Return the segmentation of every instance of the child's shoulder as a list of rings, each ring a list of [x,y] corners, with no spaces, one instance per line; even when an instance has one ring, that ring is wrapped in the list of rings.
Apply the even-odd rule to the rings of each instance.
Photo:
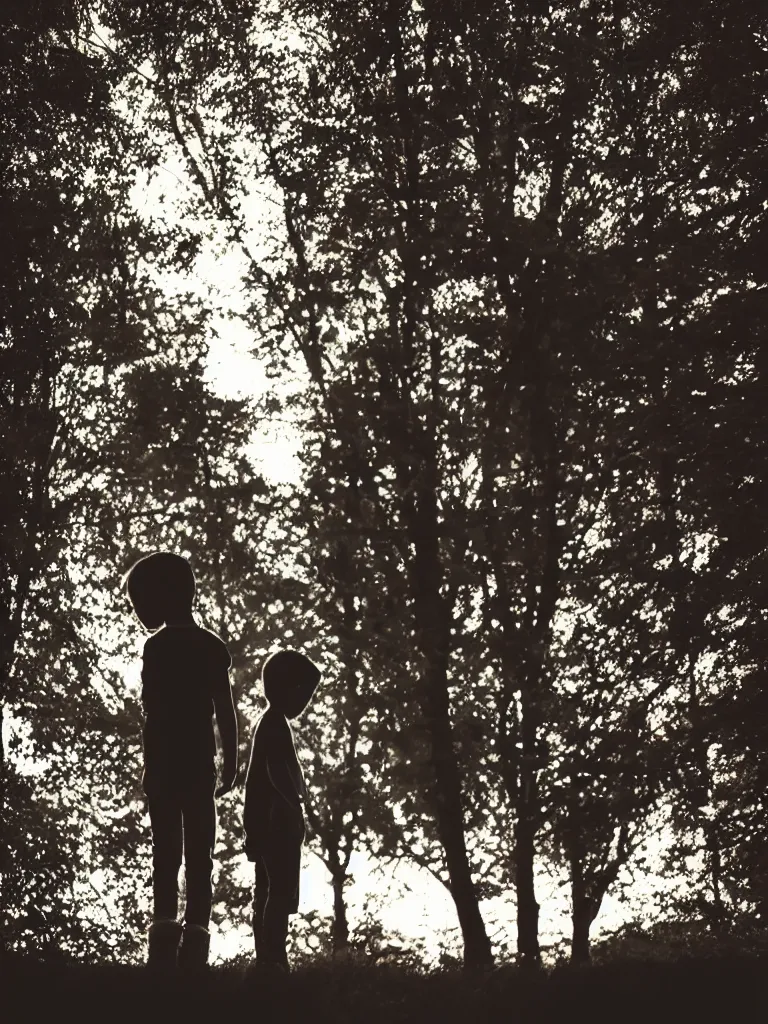
[[[227,647],[224,641],[213,631],[205,627],[196,624],[194,628],[201,643],[205,643],[214,649],[220,649],[226,651]]]
[[[162,645],[163,641],[160,635],[163,631],[162,628],[150,634],[150,635],[145,641],[143,647],[143,651],[145,655],[149,652],[159,649]]]
[[[188,625],[166,625],[155,632],[146,640],[143,654],[185,651],[206,659],[211,659],[224,664],[229,667],[231,663],[231,657],[224,641],[214,632],[196,624]]]
[[[206,654],[214,664],[228,670],[232,664],[232,659],[228,648],[224,641],[214,632],[203,627],[198,627],[201,637],[201,644],[206,648]]]
[[[285,734],[290,735],[290,726],[284,715],[269,705],[262,713],[256,723],[255,730],[259,732],[262,737],[271,736],[279,736]]]

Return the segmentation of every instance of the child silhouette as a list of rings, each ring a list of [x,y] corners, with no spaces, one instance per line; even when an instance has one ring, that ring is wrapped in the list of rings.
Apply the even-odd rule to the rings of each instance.
[[[142,701],[145,717],[143,733],[144,763],[143,783],[148,805],[152,834],[154,914],[148,935],[148,964],[158,967],[205,967],[208,957],[212,886],[212,858],[216,827],[215,798],[233,789],[237,772],[237,721],[228,673],[232,661],[223,641],[197,624],[191,612],[196,589],[193,571],[185,558],[168,552],[157,552],[137,561],[125,576],[128,595],[138,620],[152,633],[144,645],[142,668]],[[178,874],[184,853],[187,896],[183,927],[178,921]],[[216,746],[212,717],[215,713],[222,745],[223,765],[221,784],[216,790],[215,758]]]
[[[244,824],[246,856],[256,864],[252,922],[257,962],[288,968],[286,948],[288,917],[298,911],[301,852],[305,831],[302,803],[306,798],[306,788],[295,749],[292,730],[288,720],[297,718],[307,706],[319,682],[320,672],[311,660],[295,650],[276,652],[266,660],[262,670],[263,689],[269,706],[258,721],[254,730],[245,788]]]

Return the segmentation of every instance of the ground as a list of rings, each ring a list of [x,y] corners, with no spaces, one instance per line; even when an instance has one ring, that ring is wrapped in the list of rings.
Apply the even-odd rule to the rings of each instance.
[[[509,966],[480,974],[456,971],[423,975],[389,966],[319,964],[300,968],[287,977],[251,975],[241,967],[210,969],[204,976],[155,979],[143,968],[133,967],[47,964],[24,958],[6,957],[0,961],[0,986],[4,1022],[24,1024],[51,1020],[108,1024],[129,1020],[139,1023],[210,1021],[219,1024],[294,1024],[437,1024],[495,1022],[527,1022],[545,1024],[550,1021],[662,1024],[712,1021],[739,1024],[768,1019],[768,957],[693,959],[671,962],[629,961],[576,969],[566,967],[531,976]]]

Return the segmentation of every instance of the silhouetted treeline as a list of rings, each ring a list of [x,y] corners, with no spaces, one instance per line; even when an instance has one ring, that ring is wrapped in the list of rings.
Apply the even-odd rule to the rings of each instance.
[[[485,899],[511,896],[521,960],[540,961],[541,871],[546,865],[568,884],[574,960],[589,959],[591,927],[608,892],[635,901],[660,821],[675,829],[661,871],[686,879],[680,903],[655,909],[728,931],[765,907],[763,614],[765,451],[763,322],[765,17],[758,3],[669,5],[596,0],[580,5],[425,3],[363,10],[353,3],[200,5],[159,2],[141,7],[116,1],[78,7],[80,21],[27,22],[24,38],[39,49],[32,72],[13,33],[4,44],[33,96],[50,91],[43,51],[54,37],[70,61],[72,85],[91,97],[76,109],[78,147],[64,145],[54,126],[32,143],[14,135],[17,158],[4,173],[17,191],[49,188],[53,167],[64,168],[64,212],[40,200],[55,238],[35,272],[55,296],[62,340],[54,377],[61,391],[49,427],[72,422],[78,448],[55,453],[62,467],[44,498],[63,506],[50,547],[35,548],[33,603],[8,597],[9,707],[52,760],[39,792],[90,786],[93,809],[130,807],[119,828],[93,825],[83,854],[130,907],[128,845],[137,841],[140,807],[123,750],[138,742],[118,671],[104,660],[130,648],[111,601],[121,569],[145,546],[179,546],[197,559],[212,623],[232,647],[242,712],[252,712],[255,657],[281,633],[325,656],[329,683],[304,722],[316,849],[333,880],[332,942],[336,950],[358,940],[345,899],[352,852],[413,861],[441,880],[453,898],[468,966],[493,959]],[[259,403],[225,402],[207,391],[203,366],[211,326],[194,259],[214,243],[238,256],[244,296],[237,312],[274,384]],[[302,478],[295,487],[265,485],[241,453],[252,428],[281,415],[300,425]],[[144,220],[131,210],[131,176],[145,183],[181,160],[187,176],[171,206]],[[21,344],[23,318],[49,316],[37,286],[4,328],[3,358],[50,358],[50,346]],[[245,920],[236,872],[239,838],[227,819],[219,920]],[[86,662],[62,657],[46,600],[93,644]],[[62,273],[87,222],[102,268],[85,282]],[[31,496],[45,432],[21,429],[30,446],[3,473],[21,472]],[[8,512],[8,551],[20,558],[38,512]],[[56,729],[80,729],[86,716],[103,724],[70,740],[79,762],[67,765],[52,747]],[[82,309],[79,346],[59,309],[68,302]],[[31,854],[22,841],[35,805],[19,818],[19,865]],[[176,272],[187,293],[176,297],[156,282]],[[25,179],[19,160],[40,149]],[[74,838],[74,809],[60,827]],[[101,197],[88,215],[87,188]]]

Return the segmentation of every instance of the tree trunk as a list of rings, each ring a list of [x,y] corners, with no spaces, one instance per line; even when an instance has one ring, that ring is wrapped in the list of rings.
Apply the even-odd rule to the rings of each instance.
[[[415,593],[414,607],[419,648],[426,662],[422,677],[423,695],[422,704],[431,741],[432,801],[439,839],[444,850],[451,894],[456,907],[463,939],[465,968],[483,967],[493,964],[491,945],[480,911],[477,893],[472,877],[466,844],[461,777],[453,743],[448,685],[448,665],[450,634],[450,614],[440,593],[441,573],[437,528],[436,482],[434,478],[434,453],[427,463],[426,486],[421,490],[418,506],[412,524],[412,537],[416,553],[413,565],[412,582]]]
[[[526,800],[519,808],[518,819],[514,832],[515,838],[515,886],[517,898],[517,923],[518,935],[517,946],[521,964],[527,967],[535,967],[539,965],[541,956],[538,931],[539,907],[535,894],[534,866],[535,862],[535,844],[536,826],[531,822],[530,809]]]
[[[539,903],[536,897],[535,867],[536,863],[536,839],[540,824],[539,789],[538,711],[536,699],[531,693],[530,683],[526,680],[521,691],[520,712],[520,736],[522,748],[518,771],[517,820],[515,827],[515,888],[517,895],[517,953],[523,967],[537,967],[541,964],[542,952],[539,943]]]
[[[571,915],[572,933],[571,962],[575,964],[584,964],[590,961],[590,941],[589,936],[592,919],[590,901],[587,894],[584,876],[584,862],[581,852],[573,852],[571,856],[571,885],[572,907]]]
[[[480,911],[476,889],[472,877],[466,843],[461,780],[452,740],[447,679],[447,659],[444,652],[432,651],[428,661],[424,682],[427,691],[428,723],[431,740],[431,765],[433,772],[433,805],[439,838],[445,854],[451,894],[457,910],[464,946],[464,967],[471,968],[491,965],[493,961],[490,943]]]
[[[349,945],[349,929],[344,891],[345,882],[347,877],[344,871],[334,872],[332,879],[333,891],[333,903],[334,911],[331,935],[333,953],[337,954],[346,950]]]
[[[707,853],[707,865],[712,893],[712,903],[706,913],[709,925],[714,935],[719,935],[722,931],[725,923],[726,909],[723,898],[722,885],[722,854],[719,837],[717,822],[708,820],[701,815]]]
[[[591,915],[588,903],[585,899],[577,900],[574,893],[572,913],[572,939],[571,962],[575,964],[584,964],[590,962],[590,939]]]
[[[530,967],[539,966],[541,957],[538,932],[539,908],[535,892],[535,842],[540,820],[538,784],[537,710],[527,679],[520,690],[520,716],[511,732],[507,712],[502,715],[499,725],[498,740],[503,759],[501,774],[510,804],[516,815],[514,831],[513,877],[517,903],[517,950],[521,964]],[[495,611],[504,625],[507,645],[501,667],[509,679],[514,679],[525,656],[518,643],[514,624],[508,621],[511,602],[504,577],[497,560],[495,566],[495,576],[501,600]],[[510,694],[508,704],[512,704],[516,698]]]

